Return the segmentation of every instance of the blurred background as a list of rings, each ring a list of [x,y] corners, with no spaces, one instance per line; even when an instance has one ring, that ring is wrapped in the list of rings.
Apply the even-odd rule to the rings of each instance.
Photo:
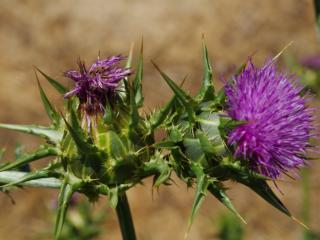
[[[32,66],[35,65],[51,76],[67,85],[70,85],[62,75],[64,71],[75,67],[79,57],[90,63],[97,58],[99,50],[104,57],[115,54],[127,54],[132,42],[136,43],[136,52],[142,37],[144,41],[145,63],[144,91],[146,102],[145,111],[162,106],[171,95],[171,92],[149,61],[154,60],[167,73],[178,82],[187,76],[184,88],[191,93],[197,92],[202,77],[201,44],[201,37],[204,33],[213,65],[215,82],[218,89],[222,84],[221,79],[227,78],[235,67],[241,65],[248,57],[253,55],[255,63],[262,64],[267,59],[277,54],[284,46],[293,41],[286,54],[291,63],[319,53],[319,48],[316,37],[313,0],[182,0],[143,0],[139,1],[121,0],[116,1],[104,0],[89,1],[81,0],[57,1],[15,0],[0,0],[0,123],[45,124],[49,122],[41,103]],[[176,179],[176,184],[153,191],[150,179],[129,191],[129,197],[139,240],[183,239],[187,226],[187,219],[193,200],[193,189],[186,189],[185,184]],[[41,239],[51,239],[53,203],[58,194],[55,190],[25,189],[12,192],[11,196],[15,201],[15,206],[6,194],[0,194],[0,239],[22,240]],[[244,228],[244,239],[266,240],[289,239],[303,239],[303,231],[300,225],[280,213],[244,187],[233,183],[228,183],[232,189],[229,193],[235,205],[248,223]],[[219,239],[221,220],[221,215],[228,211],[210,195],[202,206],[191,230],[189,240]],[[285,179],[278,183],[283,195],[278,191],[278,195],[297,218],[303,218],[302,201],[302,182],[298,177],[297,181]],[[312,160],[309,185],[310,189],[310,227],[316,232],[320,231],[319,203],[320,199],[320,163]],[[107,199],[102,197],[99,202],[93,205],[93,212],[106,212],[106,216],[97,221],[103,231],[93,239],[121,239],[114,211],[105,207]],[[21,143],[31,150],[39,143],[38,139],[4,130],[0,130],[0,146],[5,146],[7,150],[5,160],[11,160],[16,143]],[[41,81],[51,100],[61,109],[62,98],[45,82]]]

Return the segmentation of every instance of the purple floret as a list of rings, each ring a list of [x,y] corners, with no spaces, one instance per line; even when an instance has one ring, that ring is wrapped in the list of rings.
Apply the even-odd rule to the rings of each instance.
[[[292,169],[299,168],[305,165],[306,151],[313,127],[312,124],[312,109],[308,108],[306,98],[300,95],[302,88],[297,86],[293,77],[289,77],[285,74],[277,71],[276,67],[273,62],[268,62],[263,68],[256,68],[250,60],[245,68],[238,76],[234,77],[233,83],[229,84],[225,87],[225,91],[227,98],[227,112],[230,117],[236,120],[243,120],[247,122],[231,131],[228,137],[228,144],[235,146],[235,156],[247,162],[250,168],[255,171],[271,178],[276,179],[282,172],[285,173]]]
[[[88,70],[83,62],[81,61],[78,62],[79,70],[70,70],[64,73],[65,76],[71,79],[75,82],[75,87],[69,92],[65,94],[65,98],[69,98],[76,95],[79,99],[82,107],[86,113],[90,115],[99,112],[103,112],[107,101],[111,99],[114,95],[117,89],[119,82],[124,78],[131,74],[131,70],[122,68],[119,65],[120,62],[125,59],[123,56],[117,55],[119,56],[112,56],[108,58],[100,60],[101,59],[96,60]]]

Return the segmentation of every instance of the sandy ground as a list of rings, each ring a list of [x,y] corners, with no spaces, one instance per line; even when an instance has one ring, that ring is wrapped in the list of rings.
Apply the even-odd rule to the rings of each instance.
[[[185,87],[192,93],[198,89],[201,77],[201,35],[204,34],[213,62],[217,86],[221,85],[218,79],[235,65],[239,65],[250,55],[254,54],[254,58],[257,63],[263,63],[265,59],[276,54],[289,42],[294,41],[288,52],[300,58],[319,51],[316,40],[312,0],[306,0],[202,0],[198,1],[186,0],[162,0],[120,1],[98,0],[94,1],[76,0],[63,1],[9,0],[1,0],[0,5],[0,122],[48,124],[39,96],[32,67],[34,65],[39,67],[49,74],[67,84],[66,80],[61,76],[63,71],[74,67],[79,56],[89,62],[96,58],[100,50],[102,56],[121,53],[126,54],[132,41],[138,45],[142,36],[145,44],[145,67],[144,92],[146,100],[146,109],[161,106],[172,94],[150,63],[151,59],[155,61],[178,82],[188,75]],[[152,198],[150,182],[131,190],[129,194],[139,239],[144,240],[182,239],[187,225],[187,218],[193,199],[193,189],[187,190],[184,184],[177,180],[177,185],[161,188],[159,193]],[[56,195],[55,191],[32,189],[24,189],[12,193],[17,205],[12,205],[7,197],[0,195],[1,210],[0,215],[0,239],[23,240],[31,240],[42,230],[48,227],[48,211],[45,204]],[[232,188],[230,194],[236,206],[247,220],[246,239],[264,240],[301,239],[301,227],[269,206],[248,190],[238,185],[230,184]],[[213,198],[209,196],[204,203],[190,233],[190,240],[214,239],[215,230],[214,223],[217,215],[226,210]],[[301,199],[299,181],[285,181],[278,183],[285,194],[281,198],[296,216],[300,217],[300,205]],[[320,164],[315,162],[312,165],[312,227],[320,231],[319,201],[320,187],[319,177]],[[40,142],[35,138],[0,130],[0,144],[10,151],[15,143],[20,142],[32,149]],[[106,223],[106,234],[98,239],[121,239],[114,214],[110,214],[110,218]],[[44,86],[51,100],[61,107],[62,99],[43,81]]]

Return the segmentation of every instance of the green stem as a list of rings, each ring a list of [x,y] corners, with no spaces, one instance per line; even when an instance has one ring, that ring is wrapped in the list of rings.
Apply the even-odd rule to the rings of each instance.
[[[136,240],[136,238],[134,226],[132,218],[128,201],[126,194],[127,193],[124,193],[119,196],[118,203],[116,209],[118,219],[121,230],[123,240]]]

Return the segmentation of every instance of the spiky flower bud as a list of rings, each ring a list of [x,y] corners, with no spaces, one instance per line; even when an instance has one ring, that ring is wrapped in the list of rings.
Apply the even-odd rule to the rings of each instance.
[[[83,62],[79,62],[79,71],[68,71],[64,74],[75,82],[75,88],[64,95],[68,100],[72,95],[80,102],[78,107],[71,106],[69,118],[65,120],[68,131],[65,135],[62,141],[62,145],[65,161],[72,172],[78,177],[82,179],[91,179],[95,178],[108,185],[126,183],[133,183],[135,179],[139,179],[139,169],[144,161],[148,160],[149,156],[149,149],[148,144],[153,143],[152,132],[147,129],[144,120],[139,114],[135,95],[139,94],[141,82],[142,71],[138,71],[136,78],[135,88],[131,86],[127,78],[132,72],[130,68],[120,68],[119,63],[126,58],[120,55],[116,55],[102,60],[98,59],[88,70]]]
[[[117,56],[112,56],[105,59],[98,59],[93,63],[89,69],[87,69],[84,62],[80,60],[78,61],[79,70],[70,70],[65,72],[65,76],[71,79],[75,82],[75,86],[72,90],[65,94],[65,98],[69,98],[72,96],[77,96],[80,101],[80,105],[81,109],[85,114],[90,115],[96,114],[99,112],[104,112],[107,101],[112,101],[112,99],[115,95],[119,82],[124,78],[129,76],[132,72],[130,69],[120,68],[119,63],[126,58],[118,54]]]

